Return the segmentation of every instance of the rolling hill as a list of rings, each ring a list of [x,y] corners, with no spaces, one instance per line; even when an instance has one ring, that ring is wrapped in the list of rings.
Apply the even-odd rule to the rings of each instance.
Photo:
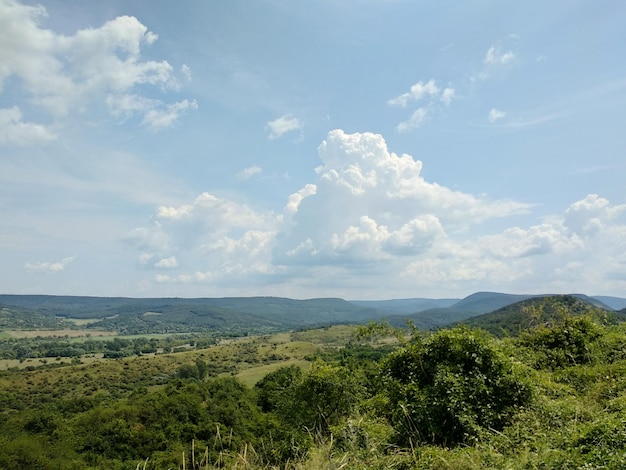
[[[591,314],[605,317],[612,321],[626,321],[626,314],[614,311],[608,307],[601,307],[598,300],[586,296],[576,295],[554,295],[548,296],[535,297],[509,305],[492,312],[473,317],[459,323],[473,327],[481,328],[499,337],[508,336],[517,336],[522,331],[539,324],[550,324],[558,319],[560,312],[565,311],[572,315],[578,315]]]
[[[373,301],[348,301],[337,298],[326,298],[299,300],[276,297],[175,298],[144,298],[26,295],[0,295],[0,328],[52,328],[61,326],[67,320],[93,320],[85,328],[110,330],[125,334],[180,333],[207,331],[237,335],[290,330],[345,323],[355,324],[385,318],[394,326],[403,326],[408,318],[420,329],[437,328],[496,311],[512,304],[541,296],[508,294],[492,292],[478,292],[462,299],[434,299],[420,298]],[[605,310],[626,304],[626,300],[615,297],[595,298],[576,293],[574,297]],[[498,317],[500,323],[507,322],[506,317]],[[520,325],[511,320],[513,330]]]

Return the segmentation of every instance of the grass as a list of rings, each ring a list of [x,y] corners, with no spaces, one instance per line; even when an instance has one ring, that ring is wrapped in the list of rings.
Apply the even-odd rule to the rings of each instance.
[[[267,374],[276,370],[282,367],[295,365],[306,371],[311,368],[311,362],[301,359],[290,359],[292,360],[283,361],[270,364],[252,367],[240,371],[236,374],[236,378],[238,379],[246,385],[252,387]]]
[[[34,338],[38,337],[55,338],[61,338],[66,337],[70,338],[105,337],[105,339],[110,339],[118,334],[114,331],[94,330],[70,329],[50,330],[40,329],[42,330],[5,330],[5,334],[7,334],[9,338],[21,339],[22,338]]]
[[[336,325],[325,328],[300,331],[291,333],[291,341],[304,341],[326,346],[344,346],[354,335],[359,327],[352,325]]]

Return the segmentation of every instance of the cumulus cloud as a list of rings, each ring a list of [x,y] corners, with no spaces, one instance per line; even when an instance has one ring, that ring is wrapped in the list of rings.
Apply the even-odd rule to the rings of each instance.
[[[425,83],[420,81],[411,86],[409,91],[387,101],[387,105],[405,108],[411,104],[421,102],[421,106],[414,110],[408,119],[398,124],[395,129],[399,132],[407,132],[421,127],[442,103],[447,106],[451,103],[455,96],[456,90],[450,87],[442,89],[436,84],[435,80],[432,79]]]
[[[266,127],[269,131],[269,139],[272,140],[277,139],[281,137],[285,134],[290,132],[297,131],[302,129],[302,122],[297,118],[292,115],[288,114],[280,117],[267,123]]]
[[[608,200],[595,194],[589,194],[585,199],[576,202],[569,207],[565,213],[564,224],[570,233],[580,236],[587,236],[596,234],[612,224],[613,221],[626,213],[626,205],[620,205],[612,206]]]
[[[48,16],[45,7],[24,5],[14,0],[0,0],[0,92],[6,79],[13,77],[20,90],[29,97],[32,105],[58,120],[71,113],[82,113],[90,106],[106,102],[113,113],[142,112],[146,126],[156,129],[170,126],[180,115],[182,110],[195,109],[195,102],[186,100],[170,105],[159,100],[144,98],[144,87],[155,87],[162,91],[181,88],[172,66],[166,61],[143,60],[141,56],[142,49],[154,43],[159,37],[133,16],[120,16],[96,28],[81,29],[72,35],[63,35],[42,27],[41,23]],[[180,71],[185,76],[190,76],[188,67]]]
[[[210,193],[201,193],[192,203],[176,206],[162,206],[157,209],[151,223],[147,226],[136,228],[126,238],[126,243],[142,251],[141,256],[148,262],[157,259],[153,267],[160,268],[177,269],[180,273],[171,275],[159,275],[154,278],[158,282],[172,282],[189,283],[215,281],[233,276],[253,275],[273,271],[269,261],[270,245],[273,241],[281,217],[273,213],[258,211],[244,204],[224,199]],[[196,261],[196,265],[189,272],[190,266],[179,264],[178,259],[173,253],[189,254],[188,258]]]
[[[329,295],[350,291],[368,278],[367,286],[381,286],[381,295],[428,291],[433,295],[455,289],[471,292],[489,286],[495,290],[522,291],[537,278],[546,280],[540,287],[547,292],[561,292],[563,285],[576,285],[570,278],[579,279],[581,292],[588,290],[583,283],[587,278],[611,291],[626,277],[626,205],[616,205],[597,195],[589,195],[564,210],[528,227],[505,223],[509,217],[527,213],[533,209],[532,205],[506,200],[495,200],[448,188],[425,180],[422,174],[422,162],[407,154],[398,155],[390,151],[382,135],[370,133],[348,134],[341,130],[330,131],[318,149],[320,163],[314,180],[288,196],[281,213],[266,211],[205,192],[187,204],[158,207],[150,223],[133,231],[128,237],[149,266],[168,265],[170,272],[157,274],[153,280],[160,283],[200,283],[226,289],[229,285],[255,285],[265,292],[288,281],[293,296],[317,295],[321,290]],[[501,218],[504,228],[485,235],[477,235],[474,227],[495,218]],[[185,259],[185,264],[171,261]],[[567,266],[577,271],[568,273]]]
[[[239,172],[235,177],[239,180],[246,180],[250,178],[256,174],[258,174],[262,172],[262,168],[258,166],[254,165],[246,168]]]
[[[488,201],[469,194],[459,192],[425,181],[421,175],[422,163],[409,155],[399,155],[389,152],[382,136],[370,133],[347,134],[340,130],[330,132],[318,150],[323,165],[317,168],[318,178],[314,190],[306,197],[307,205],[300,204],[292,217],[294,224],[282,241],[282,263],[326,263],[329,259],[353,262],[412,255],[428,249],[436,239],[445,235],[446,230],[456,230],[493,217],[499,217],[527,211],[528,205],[507,201]]]
[[[54,262],[30,262],[26,263],[24,267],[27,272],[32,273],[40,273],[49,274],[58,273],[64,271],[69,264],[74,261],[75,257],[66,257],[60,261]]]
[[[494,123],[499,120],[505,117],[507,113],[503,111],[495,108],[491,108],[488,114],[488,120],[490,123]]]
[[[22,114],[19,107],[15,106],[10,108],[0,109],[0,144],[24,145],[47,142],[56,139],[56,135],[44,125],[22,121]]]

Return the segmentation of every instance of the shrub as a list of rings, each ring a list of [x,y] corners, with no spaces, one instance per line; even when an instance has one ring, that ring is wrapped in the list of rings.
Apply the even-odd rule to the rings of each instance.
[[[496,348],[494,341],[485,333],[464,328],[456,328],[439,332],[425,341],[417,340],[389,356],[385,362],[384,369],[388,381],[389,417],[396,431],[399,443],[405,445],[416,442],[455,445],[475,440],[484,429],[503,429],[517,409],[529,403],[531,399],[531,386],[515,372],[512,361]]]
[[[533,350],[536,354],[536,367],[555,369],[574,365],[591,363],[594,359],[594,354],[592,348],[595,343],[602,335],[602,328],[594,322],[591,316],[587,315],[577,317],[566,315],[556,324],[552,326],[540,326],[528,332],[523,333],[520,337],[520,344]]]

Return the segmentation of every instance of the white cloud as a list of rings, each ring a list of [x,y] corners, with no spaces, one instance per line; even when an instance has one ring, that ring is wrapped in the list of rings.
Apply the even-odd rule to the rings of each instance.
[[[517,58],[516,54],[511,49],[505,50],[502,43],[498,41],[498,43],[489,47],[482,61],[482,69],[471,77],[471,81],[478,80],[485,80],[495,75],[497,75],[507,70],[516,62]],[[519,38],[515,35],[509,35],[504,42],[516,41]]]
[[[530,206],[508,201],[489,201],[427,182],[421,176],[422,163],[408,155],[399,156],[389,152],[382,136],[370,133],[346,134],[340,130],[330,132],[318,151],[323,164],[317,169],[318,179],[312,191],[306,197],[307,205],[292,206],[292,224],[288,233],[282,233],[280,261],[286,264],[323,264],[333,262],[370,262],[374,260],[391,260],[429,250],[439,238],[445,238],[448,231],[455,231],[490,218],[505,216],[526,211]]]
[[[402,94],[395,98],[388,100],[387,105],[405,107],[412,101],[419,101],[426,97],[430,97],[439,95],[440,91],[439,87],[437,87],[435,80],[431,80],[426,83],[418,82],[411,86],[409,92]]]
[[[122,16],[107,22],[100,27],[84,29],[68,36],[41,27],[40,22],[48,15],[44,7],[24,5],[12,0],[0,0],[0,91],[7,78],[14,77],[20,90],[30,98],[30,103],[40,110],[44,110],[58,121],[71,113],[84,113],[89,107],[106,101],[108,96],[118,97],[111,108],[114,113],[133,111],[145,111],[144,120],[153,129],[166,127],[179,117],[182,109],[194,109],[193,102],[185,100],[175,104],[166,104],[159,100],[141,98],[145,87],[156,87],[162,91],[180,88],[172,67],[167,61],[142,60],[141,51],[155,42],[158,37],[134,17]],[[135,96],[133,104],[127,99],[125,109],[119,97],[124,95]],[[182,75],[189,76],[189,67],[181,71]]]
[[[269,135],[269,139],[272,140],[282,137],[284,134],[302,129],[302,122],[297,118],[289,114],[280,117],[272,121],[268,121],[266,128],[268,128],[270,132]]]
[[[487,65],[504,65],[512,62],[515,58],[515,55],[511,50],[504,52],[501,50],[501,46],[497,45],[490,47],[487,52],[484,59],[483,58],[483,63]]]
[[[57,262],[30,262],[26,263],[24,267],[27,272],[32,273],[42,273],[49,274],[58,273],[64,271],[69,264],[74,261],[75,257],[67,257]]]
[[[0,109],[0,144],[26,145],[31,144],[47,142],[56,139],[57,136],[44,125],[22,121],[22,114],[19,107],[15,106],[11,108]]]
[[[189,66],[185,64],[184,63],[181,67],[181,73],[185,78],[187,81],[191,81],[192,79],[192,74],[191,70]]]
[[[171,257],[161,259],[153,265],[156,268],[170,269],[178,267],[178,262],[175,256],[169,256]]]
[[[415,110],[407,121],[402,122],[397,125],[396,129],[400,132],[406,132],[415,129],[419,128],[427,120],[429,112],[427,108],[422,107]]]
[[[503,111],[495,108],[491,108],[488,114],[488,120],[490,123],[494,123],[499,120],[505,117],[507,113]]]
[[[246,180],[250,178],[256,174],[258,174],[262,172],[262,168],[258,166],[254,165],[256,166],[251,166],[244,169],[237,174],[236,177],[239,180]]]
[[[290,216],[298,211],[298,209],[301,203],[305,198],[316,194],[317,190],[317,186],[313,184],[308,184],[303,188],[296,193],[289,195],[288,202],[284,209],[284,214]]]
[[[456,91],[454,88],[448,87],[443,90],[443,91],[440,98],[442,102],[446,105],[448,105],[453,101],[451,100],[455,97]]]
[[[159,130],[171,127],[183,114],[190,110],[194,110],[199,109],[196,100],[184,100],[176,103],[166,105],[163,107],[150,109],[145,114],[142,123],[153,130]]]
[[[441,107],[441,103],[447,106],[452,102],[456,92],[455,88],[447,87],[442,90],[437,86],[436,81],[432,79],[425,83],[420,81],[411,86],[410,91],[391,99],[386,103],[391,106],[396,106],[404,108],[412,103],[425,102],[422,106],[413,111],[409,118],[396,126],[397,132],[406,132],[420,128],[436,110]]]
[[[626,213],[626,204],[622,205],[612,206],[607,199],[600,197],[596,194],[589,194],[585,199],[576,202],[569,207],[565,213],[564,224],[571,233],[582,237],[594,235],[610,226],[612,221]]]
[[[189,259],[195,260],[196,266],[191,266],[192,272],[184,272],[176,276],[167,276],[159,275],[154,279],[158,282],[167,282],[190,283],[216,281],[246,275],[253,276],[274,271],[269,261],[271,252],[270,246],[274,241],[281,216],[268,212],[255,211],[247,205],[223,199],[209,193],[202,193],[192,203],[174,207],[162,206],[158,208],[150,225],[134,229],[127,238],[128,243],[145,253],[150,254],[149,260],[161,259],[153,266],[159,268],[173,268],[178,266],[177,258],[172,253],[190,254]]]
[[[587,278],[611,291],[616,290],[626,277],[626,205],[615,205],[594,194],[574,203],[560,214],[547,217],[540,223],[529,227],[506,225],[507,217],[529,212],[533,206],[515,201],[491,200],[426,181],[421,174],[422,162],[409,155],[390,153],[382,136],[370,133],[347,134],[341,130],[333,130],[317,149],[321,164],[316,170],[316,179],[288,197],[281,214],[261,210],[205,192],[187,204],[158,207],[150,224],[134,231],[129,238],[145,260],[146,265],[169,264],[165,260],[185,256],[185,269],[175,274],[158,274],[153,281],[180,285],[199,283],[226,290],[232,285],[258,286],[261,292],[270,292],[274,288],[300,298],[324,291],[328,295],[350,292],[367,277],[369,286],[381,285],[380,296],[429,290],[433,295],[452,290],[469,292],[482,289],[486,285],[495,290],[524,292],[537,278],[546,279],[540,288],[546,292],[561,292],[564,285],[588,291],[584,283]],[[505,228],[480,236],[474,227],[494,218],[501,218]],[[577,272],[566,272],[568,266]]]

